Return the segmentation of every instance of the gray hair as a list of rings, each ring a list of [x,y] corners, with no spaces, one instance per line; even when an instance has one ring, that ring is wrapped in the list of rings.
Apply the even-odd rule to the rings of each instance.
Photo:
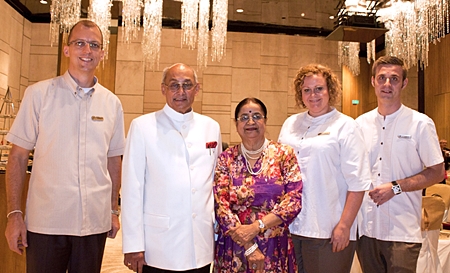
[[[174,67],[179,65],[183,65],[183,66],[187,67],[192,70],[194,77],[195,84],[196,83],[198,83],[198,79],[196,71],[194,69],[187,65],[182,63],[176,63],[168,67],[164,68],[162,78],[162,84],[165,84],[165,81],[168,71]]]

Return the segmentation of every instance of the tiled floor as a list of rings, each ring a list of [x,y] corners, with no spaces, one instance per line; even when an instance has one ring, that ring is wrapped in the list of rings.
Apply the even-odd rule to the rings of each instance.
[[[103,260],[101,273],[132,273],[123,263],[122,244],[122,234],[120,229],[115,239],[107,239],[106,244]]]

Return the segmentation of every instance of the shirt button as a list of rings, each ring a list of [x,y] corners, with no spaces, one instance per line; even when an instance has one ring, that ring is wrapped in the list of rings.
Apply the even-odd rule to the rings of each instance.
[[[183,125],[182,128],[185,129],[186,129],[186,125]]]
[[[382,160],[381,156],[379,159],[380,160]]]
[[[187,148],[189,148],[193,147],[192,146],[191,142],[190,144],[189,142],[187,146],[189,147]]]
[[[383,130],[385,130],[385,127],[382,127]]]
[[[195,219],[197,215],[195,214],[197,213],[193,213],[192,216],[193,219]]]
[[[383,145],[383,142],[381,142],[381,145]]]
[[[196,189],[194,188],[191,190],[193,194],[196,192]]]
[[[378,173],[378,176],[380,176],[380,173]]]

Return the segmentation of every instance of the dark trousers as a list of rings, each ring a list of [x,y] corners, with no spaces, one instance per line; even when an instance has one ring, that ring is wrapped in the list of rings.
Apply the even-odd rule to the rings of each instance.
[[[154,267],[146,265],[143,266],[143,270],[142,273],[172,273],[176,272],[193,273],[210,273],[211,264],[208,265],[201,268],[188,270],[184,271],[174,271],[161,269]]]
[[[356,247],[356,241],[350,241],[348,246],[343,250],[339,252],[332,252],[332,244],[330,244],[330,239],[325,239],[309,238],[300,236],[292,235],[298,268],[298,273],[327,273],[331,272],[336,273],[346,273],[350,272]]]
[[[409,243],[399,242],[383,241],[372,238],[363,235],[358,241],[357,252],[363,273],[416,273],[417,262],[421,247],[421,243]]]
[[[28,230],[27,234],[28,246],[26,249],[27,273],[100,273],[107,233],[78,237],[80,236],[54,235],[49,235],[30,232]]]

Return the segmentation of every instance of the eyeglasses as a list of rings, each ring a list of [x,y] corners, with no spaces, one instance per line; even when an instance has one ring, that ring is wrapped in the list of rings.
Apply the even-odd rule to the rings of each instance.
[[[102,44],[95,42],[91,42],[84,40],[78,40],[70,42],[66,45],[74,44],[76,48],[81,49],[85,47],[86,45],[90,45],[89,46],[92,51],[97,51],[101,49],[102,48]]]
[[[326,89],[327,91],[327,88],[323,86],[316,86],[318,87],[314,87],[314,89],[306,88],[301,89],[302,93],[306,95],[313,94],[311,93],[318,94],[322,94]]]
[[[181,87],[184,92],[192,90],[196,84],[194,84],[191,82],[184,82],[182,83],[174,82],[167,85],[164,83],[165,86],[168,87],[171,92],[178,92],[178,91],[180,88]]]
[[[251,119],[250,118],[255,122],[260,121],[258,120],[266,119],[264,118],[266,117],[259,113],[256,113],[252,115],[244,114],[242,115],[237,119],[238,121],[246,123],[247,122]]]

